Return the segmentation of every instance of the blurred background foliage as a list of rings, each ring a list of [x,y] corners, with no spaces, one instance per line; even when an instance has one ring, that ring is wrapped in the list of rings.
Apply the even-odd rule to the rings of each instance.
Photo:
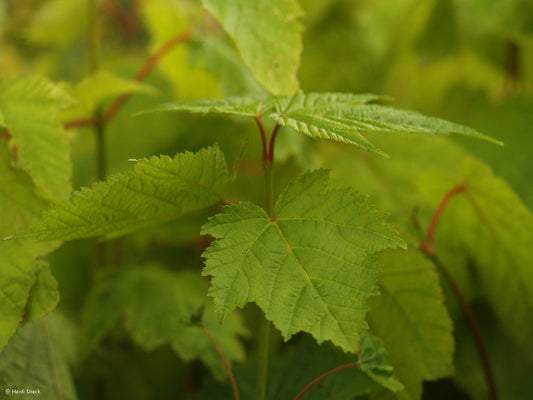
[[[497,174],[508,180],[530,208],[533,204],[533,187],[528,180],[533,162],[527,151],[532,133],[531,95],[533,83],[533,4],[529,1],[434,0],[428,1],[400,0],[393,3],[383,0],[307,0],[300,5],[304,8],[304,48],[299,76],[304,92],[323,91],[371,92],[393,96],[398,107],[412,109],[465,124],[505,141],[505,149],[466,139],[458,139],[471,153],[490,163]],[[195,38],[184,46],[179,46],[163,59],[148,81],[158,92],[156,97],[136,96],[109,127],[110,173],[127,168],[125,160],[160,152],[170,147],[174,150],[197,148],[211,141],[210,134],[203,135],[212,123],[165,115],[135,119],[129,118],[130,113],[154,102],[218,97],[262,92],[262,88],[240,62],[235,49],[215,19],[208,15],[195,0],[113,1],[100,0],[100,25],[102,38],[102,68],[124,78],[131,78],[150,53],[173,35],[186,29],[195,30]],[[81,0],[4,0],[0,6],[0,70],[4,76],[26,73],[39,73],[53,80],[75,84],[87,76],[87,3]],[[78,166],[93,153],[87,135],[75,133],[78,154],[73,157]],[[77,168],[76,187],[91,180],[90,168]],[[219,141],[225,144],[235,138],[232,148],[238,148],[239,137],[221,134]],[[126,131],[128,136],[127,147],[123,139]],[[278,153],[289,155],[285,148]],[[185,135],[192,129],[198,132]]]
[[[403,228],[409,225],[411,209],[421,205],[421,220],[426,222],[436,201],[423,203],[418,179],[435,166],[453,171],[459,158],[469,153],[491,165],[495,175],[505,178],[527,207],[533,211],[533,1],[521,0],[302,0],[304,33],[299,79],[303,91],[337,91],[378,93],[394,97],[394,105],[465,124],[505,142],[505,148],[467,138],[442,139],[376,137],[376,142],[393,158],[386,161],[339,144],[317,142],[282,129],[277,146],[276,184],[279,191],[291,177],[310,167],[326,166],[334,168],[333,177],[343,187],[347,183],[370,195],[380,207],[393,212],[393,221]],[[131,87],[137,92],[106,127],[108,174],[132,168],[128,160],[192,150],[217,142],[230,162],[238,159],[246,142],[237,180],[229,191],[230,200],[245,199],[262,203],[263,195],[259,136],[254,125],[239,119],[202,118],[168,113],[131,118],[132,113],[160,102],[260,93],[265,91],[240,60],[238,52],[217,21],[202,8],[199,0],[98,0],[98,17],[101,39],[101,69],[130,80],[152,52],[172,36],[191,28],[194,37],[165,56],[141,87]],[[1,0],[0,5],[0,76],[37,73],[61,84],[82,103],[87,116],[110,103],[116,95],[112,90],[94,97],[89,85],[82,86],[89,73],[87,50],[88,1],[84,0]],[[148,353],[131,343],[125,346],[120,328],[107,338],[105,346],[82,361],[74,375],[80,399],[111,399],[176,398],[176,386],[194,389],[202,367],[198,364],[187,365],[171,354],[167,346]],[[468,262],[450,241],[447,257],[456,261],[454,271],[480,316],[482,326],[493,333],[487,347],[501,349],[493,354],[503,399],[533,398],[533,391],[527,377],[532,369],[532,359],[522,353],[495,317],[468,270]],[[202,213],[173,224],[121,239],[128,250],[122,255],[124,264],[158,263],[200,270],[200,255],[205,245],[197,232],[207,215]],[[72,320],[79,320],[91,286],[93,242],[70,242],[47,258],[62,294],[59,309]],[[426,385],[426,398],[487,398],[469,335],[458,335],[455,379]],[[90,128],[71,129],[74,189],[96,181],[95,142]],[[458,332],[465,331],[465,323],[451,301],[449,305]],[[501,343],[511,343],[507,352]]]

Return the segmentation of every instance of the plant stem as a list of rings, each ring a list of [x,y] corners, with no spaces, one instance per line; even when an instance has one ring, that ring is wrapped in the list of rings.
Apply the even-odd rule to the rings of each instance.
[[[258,360],[256,386],[256,400],[264,400],[266,393],[267,374],[268,366],[268,358],[270,338],[270,323],[261,312],[258,340]],[[273,179],[273,151],[276,133],[278,129],[277,124],[272,133],[268,148],[264,126],[260,118],[257,116],[256,121],[261,135],[263,151],[262,155],[265,183],[265,187],[266,209],[270,217],[274,220]]]
[[[472,310],[458,283],[449,269],[440,259],[437,255],[434,233],[443,211],[451,199],[458,194],[465,193],[468,195],[467,188],[463,185],[458,185],[446,193],[439,203],[431,219],[426,236],[426,240],[419,243],[419,247],[425,254],[442,273],[452,289],[467,320],[474,339],[479,357],[481,362],[489,392],[489,396],[491,400],[498,400],[498,395],[490,362],[486,348],[478,325]],[[413,216],[416,228],[420,226],[415,214]]]
[[[269,144],[268,153],[268,157],[267,157],[270,164],[272,164],[274,159],[274,146],[277,133],[280,127],[280,124],[276,124],[271,135]]]
[[[270,322],[261,314],[261,320],[259,330],[258,360],[256,386],[256,400],[264,400],[266,395],[266,389],[269,351],[270,335]]]
[[[294,400],[298,400],[316,384],[328,376],[334,373],[345,369],[350,368],[357,366],[357,362],[354,362],[339,366],[330,370],[316,378],[307,385],[298,394],[294,399]]]
[[[264,126],[260,117],[256,117],[256,122],[258,126],[261,135],[262,145],[262,158],[263,166],[267,164],[269,164],[268,159],[268,150],[266,137],[266,133],[264,127]],[[266,177],[266,172],[265,175]]]
[[[135,18],[124,7],[118,0],[107,0],[100,5],[100,9],[115,21],[115,22],[123,31],[127,38],[127,39],[132,40],[138,32],[139,30],[138,24]]]
[[[228,362],[227,361],[220,348],[207,328],[203,324],[199,324],[201,328],[206,335],[208,339],[214,347],[217,353],[221,359],[225,368],[231,383],[232,388],[233,392],[234,400],[240,400],[240,396],[238,390],[234,376]]]
[[[507,42],[507,50],[505,70],[506,70],[506,78],[504,82],[503,92],[504,96],[508,96],[514,93],[519,89],[521,84],[523,80],[523,72],[521,66],[521,49],[519,44],[520,43],[513,39],[509,39]]]
[[[69,129],[79,127],[91,126],[95,128],[96,148],[96,159],[97,179],[101,181],[105,179],[107,169],[105,145],[105,123],[113,118],[118,111],[129,98],[132,94],[128,93],[116,98],[110,106],[104,111],[98,109],[93,117],[83,118],[67,121],[64,125],[64,129]],[[89,12],[88,47],[88,58],[89,70],[92,75],[99,69],[100,57],[99,30],[98,31],[96,0],[88,0]],[[158,50],[151,55],[135,76],[135,81],[142,82],[160,60],[164,56],[178,44],[188,40],[192,37],[192,32],[188,30],[176,35],[163,44]],[[95,261],[97,266],[102,266],[106,264],[106,259],[107,247],[105,243],[97,243],[95,251]],[[119,256],[112,261],[113,265],[119,266]]]
[[[97,110],[95,114],[95,120],[97,121],[95,125],[96,145],[96,154],[97,176],[97,180],[104,180],[106,175],[107,163],[106,164],[105,133],[105,127],[102,118],[101,110]]]
[[[88,58],[89,74],[95,74],[100,66],[100,51],[99,30],[97,16],[97,0],[88,0]],[[97,109],[91,119],[95,134],[96,148],[96,174],[98,180],[104,180],[106,173],[105,142],[105,134],[102,116],[101,109]],[[97,243],[95,245],[95,265],[97,269],[105,266],[107,262],[107,247],[106,243]]]
[[[123,256],[124,244],[123,238],[116,238],[112,243],[112,247],[111,266],[115,267],[116,268],[120,268],[122,261]]]
[[[167,41],[156,51],[151,55],[135,76],[134,79],[139,82],[143,81],[161,59],[164,56],[178,44],[189,40],[192,36],[192,32],[187,30],[178,34]],[[127,93],[116,98],[110,106],[102,113],[104,122],[111,120],[115,116],[118,111],[129,98],[132,93]],[[69,129],[78,127],[95,126],[97,122],[95,118],[80,118],[75,120],[67,121],[64,125],[65,129]]]
[[[151,55],[134,77],[135,81],[142,82],[157,64],[159,60],[178,44],[189,40],[192,36],[192,31],[188,30],[176,35],[163,44],[158,50]],[[132,93],[128,93],[118,97],[108,108],[104,113],[104,120],[107,121],[111,119],[121,107],[130,97]]]
[[[106,173],[106,163],[105,140],[105,128],[102,119],[102,115],[99,108],[95,113],[95,118],[96,123],[94,126],[96,145],[95,161],[96,163],[96,172],[97,180],[102,181],[105,179]],[[107,262],[107,255],[108,247],[106,242],[96,242],[95,247],[95,256],[96,268],[100,268],[106,266]]]
[[[268,366],[268,357],[270,337],[270,323],[261,312],[259,313],[260,323],[258,337],[258,360],[256,386],[256,400],[264,400],[266,393],[267,374]],[[272,165],[263,163],[265,182],[266,206],[267,211],[272,218],[273,214],[272,166]]]
[[[426,241],[431,247],[434,243],[434,233],[439,220],[441,215],[449,201],[456,195],[465,191],[466,187],[463,185],[458,185],[453,188],[444,195],[437,207],[433,215],[428,228],[427,235],[427,239]]]
[[[265,183],[266,207],[266,209],[269,215],[273,218],[274,217],[273,212],[273,203],[274,205],[273,197],[273,189],[272,164],[263,164]]]
[[[478,354],[480,358],[489,392],[489,398],[492,400],[498,400],[498,395],[492,370],[485,344],[480,331],[479,326],[471,308],[459,285],[446,265],[439,259],[435,253],[431,254],[426,252],[426,255],[443,274],[448,283],[452,289],[466,317],[475,342]]]

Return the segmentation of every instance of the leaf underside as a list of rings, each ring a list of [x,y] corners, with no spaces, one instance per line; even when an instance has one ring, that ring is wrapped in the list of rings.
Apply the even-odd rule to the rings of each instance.
[[[214,297],[216,309],[222,318],[236,307],[242,307],[249,302],[256,302],[287,339],[299,331],[309,332],[320,342],[329,340],[346,351],[356,351],[360,332],[366,328],[365,315],[367,308],[365,302],[368,297],[377,294],[375,278],[378,268],[374,255],[379,251],[405,245],[394,230],[384,223],[385,214],[374,209],[365,197],[350,190],[324,190],[328,182],[328,171],[319,170],[307,174],[292,183],[282,192],[275,206],[275,218],[271,218],[264,210],[253,204],[245,202],[226,207],[224,213],[213,216],[201,231],[217,239],[205,252],[206,266],[203,273],[212,276],[210,295]]]
[[[376,101],[389,99],[385,97],[371,94],[327,93],[298,94],[283,96],[259,96],[237,97],[225,99],[163,104],[157,108],[147,112],[160,111],[182,111],[201,114],[218,114],[260,118],[265,117],[274,121],[278,124],[315,138],[329,139],[351,144],[386,157],[389,156],[370,142],[363,134],[382,133],[412,133],[438,135],[450,135],[454,134],[474,137],[502,145],[502,143],[470,128],[433,117],[429,117],[413,111],[399,110],[389,106],[374,104]]]

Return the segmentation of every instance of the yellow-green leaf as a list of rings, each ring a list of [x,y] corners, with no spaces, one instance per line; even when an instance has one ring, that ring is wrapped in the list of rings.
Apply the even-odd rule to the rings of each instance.
[[[299,89],[297,74],[300,61],[300,55],[303,47],[301,38],[302,26],[299,21],[302,12],[296,0],[260,0],[256,1],[242,0],[202,0],[205,7],[218,18],[226,30],[236,43],[245,62],[250,68],[260,83],[270,92],[274,94],[292,94]]]
[[[0,80],[0,109],[3,116],[3,123],[9,130],[15,141],[17,148],[18,160],[15,160],[15,165],[20,166],[27,171],[36,183],[54,197],[60,199],[68,198],[71,191],[70,179],[71,175],[70,146],[69,139],[58,117],[60,110],[71,104],[73,100],[64,92],[56,86],[39,76],[16,77]]]

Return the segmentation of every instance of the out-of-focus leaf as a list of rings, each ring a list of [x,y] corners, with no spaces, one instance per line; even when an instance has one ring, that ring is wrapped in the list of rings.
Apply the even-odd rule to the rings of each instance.
[[[197,64],[203,67],[216,77],[219,85],[225,96],[236,96],[254,94],[263,94],[264,90],[239,58],[235,50],[219,39],[212,39],[207,37],[192,43],[190,50],[190,58],[193,65]]]
[[[293,347],[289,347],[287,353],[280,356],[273,356],[269,374],[269,387],[267,393],[267,398],[272,400],[281,399],[292,399],[311,381],[326,372],[340,366],[355,362],[358,358],[352,354],[345,354],[327,342],[318,346],[315,341],[309,337],[302,337]],[[304,399],[315,400],[329,399],[342,400],[351,400],[357,396],[367,394],[376,388],[377,384],[357,367],[353,366],[345,370],[334,373],[315,386],[305,394]]]
[[[34,396],[44,400],[76,400],[77,397],[69,366],[74,357],[75,339],[75,330],[69,321],[57,314],[53,314],[22,327],[10,340],[8,345],[0,354],[0,387],[4,394],[6,389],[10,389],[12,393],[8,398],[22,399]],[[25,393],[32,389],[35,393]],[[15,390],[24,391],[16,394]]]
[[[57,291],[53,286],[53,279],[46,270],[45,266],[36,260],[37,256],[44,255],[56,247],[56,243],[38,243],[28,240],[15,240],[8,242],[0,241],[0,350],[6,345],[8,338],[14,334],[24,318],[29,319],[40,316],[54,307],[57,302]],[[24,172],[10,168],[10,155],[5,141],[0,141],[0,209],[2,213],[0,220],[0,236],[4,236],[25,228],[39,219],[40,210],[48,208],[50,203],[41,197],[33,182]],[[35,289],[37,303],[29,302],[30,292]]]
[[[443,57],[456,50],[458,46],[459,37],[455,4],[455,0],[436,0],[434,7],[426,24],[425,28],[419,35],[416,45],[418,51],[431,59],[435,59]]]
[[[488,355],[493,373],[497,390],[500,398],[517,400],[533,397],[533,386],[530,381],[531,377],[530,372],[533,368],[533,362],[523,353],[523,348],[515,344],[496,321],[496,317],[490,308],[482,302],[473,304],[473,312],[479,325]],[[455,369],[454,380],[467,391],[473,400],[486,400],[489,396],[486,381],[477,349],[469,326],[464,317],[453,324],[457,343],[457,349],[455,357]]]
[[[61,48],[69,45],[75,41],[86,32],[88,21],[88,4],[80,0],[52,0],[42,3],[37,11],[34,15],[31,23],[26,30],[26,36],[31,42],[42,45],[53,45]]]
[[[103,337],[114,326],[121,315],[125,316],[125,323],[134,340],[145,349],[150,350],[168,343],[186,361],[199,359],[210,367],[216,377],[222,380],[226,375],[224,367],[214,347],[199,324],[203,325],[210,333],[226,357],[231,362],[244,360],[244,350],[238,336],[246,336],[247,332],[239,315],[233,314],[222,326],[217,320],[211,303],[206,303],[207,284],[199,275],[188,272],[173,273],[157,266],[148,266],[144,268],[134,268],[128,269],[93,289],[83,314],[83,325],[82,338],[83,350],[86,354],[95,347]],[[196,314],[205,306],[204,313],[198,316],[198,321],[193,321]]]
[[[362,335],[360,344],[361,352],[358,358],[360,369],[374,381],[380,385],[394,392],[400,391],[404,389],[403,384],[394,376],[394,369],[390,364],[387,352],[380,339],[369,334]]]
[[[71,94],[77,101],[75,105],[65,110],[62,114],[62,119],[68,119],[76,117],[92,117],[97,107],[102,105],[107,100],[123,94],[132,93],[142,93],[152,95],[156,93],[155,89],[150,86],[134,80],[125,79],[104,71],[100,71],[86,78],[73,87]]]
[[[266,396],[267,400],[293,399],[308,384],[314,379],[334,368],[356,361],[356,356],[344,353],[338,348],[329,343],[319,345],[310,337],[301,337],[293,344],[289,344],[284,354],[272,354],[269,358],[268,384]],[[304,395],[303,399],[310,400],[352,400],[357,396],[362,396],[375,390],[378,386],[374,381],[355,366],[353,366],[332,374],[315,385]],[[252,399],[255,395],[255,383],[256,361],[253,357],[245,363],[235,366],[234,371],[240,394],[242,399]],[[199,398],[203,400],[228,400],[233,398],[229,385],[215,382],[211,379],[206,379]]]
[[[510,337],[523,348],[529,358],[533,360],[530,339],[533,335],[533,324],[529,315],[533,314],[533,254],[531,250],[533,246],[533,216],[505,181],[493,176],[489,167],[478,161],[470,158],[466,158],[453,169],[429,172],[420,179],[422,196],[435,204],[447,191],[458,185],[464,185],[466,191],[448,205],[437,232],[450,232],[450,225],[462,240],[462,244],[474,266],[481,291],[493,306],[502,326]],[[446,241],[446,237],[436,236],[437,243]]]
[[[296,0],[265,0],[254,2],[246,0],[227,0],[223,2],[216,0],[202,0],[203,5],[218,18],[226,30],[236,43],[244,60],[256,77],[268,91],[274,94],[292,94],[298,90],[297,70],[299,66],[302,47],[301,37],[302,27],[298,20],[302,13]]]
[[[56,198],[65,199],[70,195],[71,189],[70,181],[71,173],[70,148],[69,140],[58,117],[59,111],[72,103],[72,99],[64,92],[40,76],[33,76],[9,78],[0,80],[0,109],[2,110],[4,125],[8,128],[16,143],[18,158],[15,163],[27,171],[36,183]]]
[[[452,335],[452,325],[444,304],[438,276],[432,264],[421,254],[413,249],[408,251],[391,251],[383,254],[380,258],[383,270],[379,284],[381,295],[372,299],[370,303],[369,322],[371,331],[380,337],[389,355],[389,360],[396,375],[405,386],[405,390],[397,394],[399,399],[419,399],[422,391],[422,381],[444,377],[452,373],[454,343]]]
[[[457,2],[459,8],[462,12],[465,24],[475,24],[483,29],[492,30],[511,38],[526,38],[533,34],[533,3],[528,0],[508,0],[504,1],[494,0],[462,0]]]
[[[189,50],[186,44],[180,44],[174,48],[158,62],[158,68],[170,82],[174,89],[175,97],[183,99],[194,99],[216,97],[221,95],[220,87],[213,74],[208,72],[207,67],[198,62],[191,64]],[[151,37],[151,50],[157,49],[174,36],[188,29],[192,29],[194,21],[199,19],[199,7],[193,7],[190,2],[181,0],[144,0],[142,3],[143,11],[142,15]]]
[[[495,174],[507,180],[529,208],[533,211],[533,177],[531,173],[533,169],[533,157],[530,156],[530,152],[523,150],[529,148],[533,134],[533,98],[528,96],[514,96],[494,104],[488,103],[486,99],[472,100],[467,99],[465,94],[460,92],[446,106],[449,113],[459,120],[473,126],[490,135],[499,138],[505,142],[505,147],[501,148],[486,145],[480,146],[466,140],[461,140],[461,144],[473,155],[490,165],[494,170]]]
[[[56,306],[59,301],[59,293],[56,279],[52,275],[48,264],[43,261],[37,261],[36,279],[31,291],[26,310],[26,321],[30,322],[42,317],[55,309]]]

